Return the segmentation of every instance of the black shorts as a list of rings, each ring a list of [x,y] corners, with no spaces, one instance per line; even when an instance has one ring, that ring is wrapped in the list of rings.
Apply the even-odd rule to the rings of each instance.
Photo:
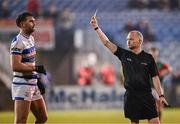
[[[150,119],[157,117],[158,117],[157,111],[156,108],[156,104],[151,92],[142,92],[144,93],[140,92],[142,93],[132,92],[126,91],[124,98],[124,109],[125,117],[130,119],[133,120]]]

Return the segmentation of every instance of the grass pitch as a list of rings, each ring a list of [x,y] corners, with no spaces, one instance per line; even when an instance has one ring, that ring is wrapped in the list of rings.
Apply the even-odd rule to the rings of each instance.
[[[129,123],[128,119],[125,119],[123,113],[123,111],[117,110],[84,110],[74,111],[76,110],[70,111],[71,110],[66,111],[62,111],[58,110],[60,111],[49,111],[48,114],[49,117],[47,123],[48,124],[56,123],[57,124],[110,124]],[[180,124],[180,108],[173,108],[169,109],[165,109],[163,112],[162,124]],[[0,112],[0,124],[4,123],[12,124],[13,122],[13,112]],[[32,123],[34,122],[34,118],[32,114],[30,112],[28,119],[28,123]],[[147,123],[147,121],[145,119],[144,121],[140,121],[140,123]]]

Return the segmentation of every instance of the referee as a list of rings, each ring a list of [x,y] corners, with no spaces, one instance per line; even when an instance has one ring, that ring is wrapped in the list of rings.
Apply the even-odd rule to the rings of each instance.
[[[155,100],[154,99],[151,92],[151,81],[153,81],[154,86],[159,96],[161,102],[165,104],[168,104],[164,97],[163,91],[161,87],[160,80],[159,80],[157,67],[152,55],[147,53],[141,49],[141,46],[143,42],[143,35],[138,31],[130,31],[127,37],[127,45],[129,49],[130,50],[127,50],[116,45],[109,41],[107,37],[102,31],[98,25],[97,21],[95,16],[92,16],[90,23],[96,32],[101,41],[112,53],[118,57],[122,64],[124,77],[125,79],[124,85],[126,90],[124,97],[124,109],[125,117],[130,119],[131,123],[134,124],[138,124],[140,119],[148,119],[149,123],[152,124],[160,124],[156,108]]]

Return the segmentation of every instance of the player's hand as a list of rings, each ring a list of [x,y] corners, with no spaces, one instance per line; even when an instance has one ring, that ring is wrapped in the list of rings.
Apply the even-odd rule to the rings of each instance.
[[[43,65],[36,65],[35,67],[35,71],[39,73],[42,73],[46,75],[46,71]]]
[[[92,16],[91,19],[90,23],[93,28],[99,27],[98,26],[98,25],[97,21],[96,16]]]
[[[37,80],[37,85],[40,91],[41,95],[45,94],[45,87],[43,83],[41,81],[39,77]]]

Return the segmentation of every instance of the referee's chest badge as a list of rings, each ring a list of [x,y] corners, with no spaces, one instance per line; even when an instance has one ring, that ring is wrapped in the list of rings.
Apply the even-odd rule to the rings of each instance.
[[[127,58],[127,61],[132,61],[132,59],[131,58]]]
[[[147,63],[141,62],[141,64],[147,66]]]

